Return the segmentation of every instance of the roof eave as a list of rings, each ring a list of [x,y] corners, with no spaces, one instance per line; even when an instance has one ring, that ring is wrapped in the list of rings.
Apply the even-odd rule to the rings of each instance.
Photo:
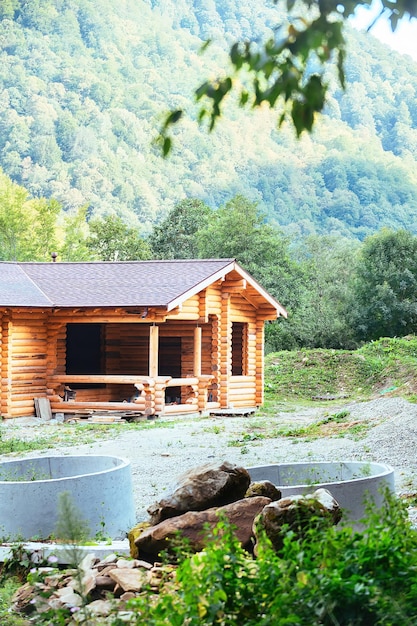
[[[269,319],[275,319],[281,316],[287,318],[288,314],[285,308],[274,298],[233,259],[222,268],[196,285],[168,303],[166,306],[168,312],[176,308],[188,299],[198,293],[218,280],[224,279],[227,274],[234,270],[238,272],[261,296],[266,302],[275,311],[275,315],[271,312]]]
[[[200,292],[215,282],[224,278],[229,272],[233,270],[235,265],[235,261],[233,260],[226,264],[221,269],[207,277],[182,294],[166,304],[167,310],[168,312],[175,308],[179,306],[188,299],[192,297]]]
[[[262,296],[267,303],[275,309],[277,313],[276,318],[281,316],[286,318],[288,317],[288,313],[284,307],[272,296],[268,292],[249,274],[236,262],[234,268],[247,282],[249,284]]]

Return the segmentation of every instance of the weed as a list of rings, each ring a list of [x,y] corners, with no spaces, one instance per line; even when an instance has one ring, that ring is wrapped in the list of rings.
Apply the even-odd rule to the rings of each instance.
[[[237,438],[231,440],[226,444],[230,447],[238,447],[245,446],[249,442],[258,441],[256,440],[264,439],[265,435],[258,433],[259,434],[245,432]]]
[[[1,583],[0,590],[0,622],[2,626],[25,626],[28,622],[17,615],[10,612],[10,607],[12,603],[13,595],[20,586],[22,581],[15,577],[9,577]]]
[[[53,443],[49,439],[45,437],[41,437],[30,441],[25,441],[18,438],[0,439],[0,454],[20,453],[25,452],[30,452],[30,451],[53,447]]]
[[[1,564],[0,571],[0,583],[3,583],[9,577],[13,577],[19,580],[24,580],[28,570],[32,564],[31,557],[27,550],[25,548],[22,541],[18,541],[12,545],[10,549],[10,556]]]
[[[339,423],[345,420],[350,414],[348,410],[343,410],[339,412],[324,418],[321,421],[322,424],[325,424],[333,422]]]
[[[204,428],[203,431],[208,433],[219,434],[225,431],[225,425],[223,424],[214,424],[214,425],[207,427]]]

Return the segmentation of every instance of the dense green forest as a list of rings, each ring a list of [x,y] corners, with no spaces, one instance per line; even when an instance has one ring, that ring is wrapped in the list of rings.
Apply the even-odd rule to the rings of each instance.
[[[405,229],[395,230],[384,228],[360,241],[338,235],[312,235],[301,238],[290,237],[275,225],[267,222],[255,203],[240,194],[214,210],[199,199],[187,199],[180,202],[145,236],[138,228],[127,225],[122,218],[114,214],[87,219],[87,207],[82,207],[74,214],[64,214],[55,200],[30,198],[27,191],[2,174],[0,178],[0,260],[51,260],[51,253],[56,252],[59,261],[99,260],[108,261],[146,260],[156,258],[235,258],[273,295],[288,309],[289,319],[267,324],[266,341],[268,351],[305,347],[352,348],[382,336],[393,337],[415,333],[417,318],[417,236]]]
[[[196,86],[223,67],[227,44],[238,38],[263,37],[275,22],[279,9],[271,2],[250,3],[233,0],[147,0],[126,0],[115,3],[101,0],[99,11],[94,0],[13,0],[1,3],[0,128],[0,167],[13,181],[26,188],[33,198],[55,199],[73,218],[80,206],[87,206],[87,217],[102,217],[113,212],[127,224],[148,234],[180,200],[197,197],[214,210],[239,194],[256,203],[268,221],[279,226],[292,237],[326,233],[361,239],[385,226],[416,231],[417,181],[414,164],[417,147],[417,65],[409,58],[391,51],[368,35],[348,32],[347,85],[344,93],[329,72],[330,94],[325,113],[312,135],[297,141],[292,128],[285,126],[277,131],[275,114],[266,109],[248,114],[231,103],[214,133],[208,135],[193,122],[192,93]],[[174,155],[164,161],[153,143],[166,110],[178,106],[189,109],[189,119],[176,130]],[[204,54],[198,54],[203,41],[210,38],[213,42]]]
[[[352,348],[383,336],[403,336],[415,332],[417,317],[417,177],[415,166],[417,147],[417,65],[410,59],[387,49],[370,36],[348,30],[347,85],[343,92],[330,68],[328,76],[330,91],[325,114],[319,118],[313,133],[297,140],[291,126],[276,127],[275,113],[263,108],[248,115],[231,101],[214,133],[208,134],[193,119],[192,91],[206,77],[217,73],[225,62],[227,45],[239,38],[263,38],[276,21],[278,8],[272,3],[251,4],[227,0],[140,1],[100,2],[100,11],[93,0],[11,0],[1,3],[0,138],[0,260],[50,260],[53,251],[61,261],[234,257],[288,309],[288,320],[267,324],[267,351],[301,347]],[[165,160],[154,142],[166,111],[173,107],[188,108],[188,119],[175,130],[175,151]],[[214,40],[204,54],[198,53],[205,39]]]

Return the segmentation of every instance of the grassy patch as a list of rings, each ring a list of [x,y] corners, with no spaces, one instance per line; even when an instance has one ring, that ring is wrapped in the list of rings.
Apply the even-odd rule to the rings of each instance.
[[[17,426],[16,430],[20,435],[14,436],[14,426],[0,428],[0,455],[23,453],[48,449],[61,446],[73,446],[94,443],[98,441],[111,439],[128,430],[139,431],[175,427],[175,421],[162,421],[156,420],[151,422],[138,422],[118,424],[95,424],[79,422],[75,424],[60,424],[55,426],[45,425],[33,427],[28,427],[25,431],[25,436],[23,440],[21,427]],[[42,436],[37,435],[40,428],[42,432]]]
[[[350,436],[356,439],[364,437],[368,431],[370,426],[367,422],[352,419],[348,410],[343,410],[327,416],[310,424],[293,426],[283,425],[276,428],[271,428],[271,424],[264,420],[250,425],[250,432],[245,431],[239,434],[228,442],[228,447],[245,447],[252,443],[266,439],[273,439],[281,437],[285,437],[297,439],[307,439],[311,440],[324,437],[339,437]]]
[[[330,398],[338,399],[346,397],[365,400],[380,394],[401,395],[414,400],[417,396],[417,381],[415,375],[417,367],[417,337],[412,336],[403,338],[386,338],[367,344],[355,351],[317,349],[313,350],[286,351],[270,354],[266,357],[265,384],[266,401],[265,410],[281,402],[299,402]]]
[[[22,583],[18,578],[12,577],[3,580],[0,584],[0,624],[3,626],[23,626],[28,623],[25,619],[18,615],[10,613],[9,609],[12,603],[12,597],[16,590],[20,587]]]
[[[359,439],[365,436],[369,429],[369,423],[351,419],[348,411],[341,411],[308,425],[291,428],[287,428],[279,429],[274,431],[275,436],[280,436],[296,438],[307,438],[311,440],[324,437],[339,437],[350,436],[356,439]]]

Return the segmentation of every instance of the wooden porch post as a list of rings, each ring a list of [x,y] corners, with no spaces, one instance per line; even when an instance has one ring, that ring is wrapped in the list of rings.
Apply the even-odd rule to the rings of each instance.
[[[258,319],[256,325],[256,403],[259,407],[264,401],[264,328],[265,324],[263,319]]]
[[[155,379],[158,375],[158,361],[159,339],[159,327],[156,325],[150,325],[149,350],[149,376]]]
[[[201,365],[202,357],[201,353],[202,349],[202,328],[198,325],[194,330],[194,376],[201,377]]]
[[[220,339],[220,362],[219,385],[219,399],[221,408],[229,408],[229,382],[232,370],[232,356],[231,352],[232,330],[232,324],[230,320],[230,295],[227,291],[222,291],[221,310],[221,315],[219,327]]]

